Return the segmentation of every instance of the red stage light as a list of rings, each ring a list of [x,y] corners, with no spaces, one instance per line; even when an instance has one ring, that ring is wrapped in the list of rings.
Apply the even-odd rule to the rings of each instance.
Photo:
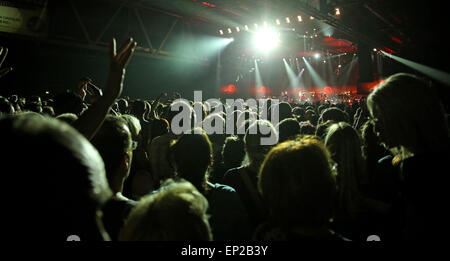
[[[236,89],[235,85],[231,84],[224,86],[221,87],[221,91],[224,93],[229,94],[234,94],[236,90]]]
[[[215,7],[215,5],[213,4],[211,4],[207,2],[202,2],[202,4],[210,7]]]

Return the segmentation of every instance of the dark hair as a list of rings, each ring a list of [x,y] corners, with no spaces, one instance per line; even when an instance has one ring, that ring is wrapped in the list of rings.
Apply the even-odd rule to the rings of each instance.
[[[191,182],[199,191],[203,192],[207,188],[206,183],[207,179],[206,172],[211,163],[212,145],[205,131],[199,128],[193,129],[191,134],[183,134],[173,146],[172,149],[172,153],[178,176]]]
[[[344,111],[340,109],[335,107],[331,107],[324,110],[321,114],[319,120],[319,124],[330,120],[337,122],[349,122],[349,118],[347,113]]]
[[[296,136],[300,134],[300,126],[298,121],[292,118],[287,118],[278,123],[279,137],[279,142],[281,142],[285,141],[289,139],[295,139]]]
[[[88,140],[69,125],[60,121],[34,113],[20,113],[20,114],[0,119],[0,135],[3,153],[2,160],[12,167],[15,175],[3,175],[3,183],[16,188],[14,196],[15,201],[5,206],[11,216],[10,222],[19,225],[14,226],[14,235],[21,236],[25,233],[37,235],[42,239],[65,241],[69,235],[77,235],[83,240],[102,240],[94,217],[103,204],[112,194],[107,182],[103,162],[97,151]],[[35,202],[29,202],[25,205],[21,203],[30,201],[30,195],[39,195],[39,200]],[[9,191],[4,196],[12,197]]]
[[[114,176],[112,176],[123,161],[124,154],[128,152],[131,148],[131,135],[127,123],[123,118],[116,116],[108,115],[105,119],[102,125],[91,141],[92,143],[97,149],[102,157],[105,164],[106,174],[109,182]]]
[[[226,137],[222,152],[223,161],[225,165],[226,166],[239,167],[241,164],[245,156],[245,145],[243,141],[237,137],[236,136]]]

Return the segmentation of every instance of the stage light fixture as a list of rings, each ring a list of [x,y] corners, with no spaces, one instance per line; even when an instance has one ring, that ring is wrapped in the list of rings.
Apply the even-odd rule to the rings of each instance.
[[[314,54],[314,58],[317,59],[321,58],[320,57],[320,55],[321,54],[318,53]]]
[[[302,22],[302,18],[299,14],[299,16],[297,16],[299,22]]]
[[[258,24],[254,23],[256,24],[254,24],[255,28],[258,28]]]
[[[290,23],[290,18],[288,17],[286,17],[286,23]]]
[[[245,25],[244,27],[247,32],[249,29],[248,25]]]
[[[219,30],[219,34],[222,35],[224,34],[223,30]]]
[[[257,49],[261,51],[269,51],[278,45],[280,41],[279,37],[279,33],[278,33],[271,29],[262,29],[255,33],[254,38],[254,44]]]
[[[233,33],[232,32],[231,28],[229,28],[227,29],[229,34]]]
[[[312,16],[310,16],[310,20],[313,20],[315,18]]]
[[[279,25],[280,25],[280,20],[278,19],[276,19],[276,24]]]
[[[239,32],[240,32],[240,28],[238,27],[236,27],[236,31]]]

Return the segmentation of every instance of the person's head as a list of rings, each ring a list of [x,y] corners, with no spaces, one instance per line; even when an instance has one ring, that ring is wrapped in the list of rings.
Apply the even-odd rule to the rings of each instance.
[[[190,117],[190,121],[189,123],[184,121],[184,117],[182,120],[182,123],[180,123],[180,127],[186,128],[187,124],[190,124],[191,129],[192,128],[194,127],[197,120],[196,114],[193,108],[187,100],[175,100],[168,106],[166,118],[170,125],[174,124],[173,123],[173,119],[182,112],[186,112],[188,113]]]
[[[169,133],[169,127],[170,129],[169,123],[166,119],[162,118],[158,119],[153,119],[151,126],[151,139],[153,139],[155,138],[166,134]]]
[[[316,115],[314,110],[312,109],[307,109],[305,113],[305,117],[304,115],[305,120],[310,122],[313,123],[315,122]]]
[[[78,116],[76,114],[70,113],[65,113],[61,114],[56,117],[57,119],[67,123],[71,125],[78,119]]]
[[[263,161],[266,155],[273,146],[267,145],[261,145],[262,138],[266,138],[271,135],[275,135],[278,141],[278,133],[274,126],[269,121],[265,120],[258,120],[252,123],[251,123],[247,130],[244,138],[245,146],[249,160],[250,160],[250,164],[260,165]],[[261,129],[268,129],[270,130],[268,134],[267,133],[263,134]]]
[[[122,114],[120,117],[124,119],[127,123],[128,128],[130,131],[132,139],[135,142],[139,142],[140,140],[141,125],[139,120],[134,116],[129,114]]]
[[[319,124],[330,120],[337,122],[349,122],[349,118],[347,113],[344,111],[336,107],[329,107],[331,108],[324,109],[322,113],[320,114],[319,123],[318,121]]]
[[[279,106],[279,120],[281,121],[285,119],[292,118],[292,108],[289,103],[285,102],[280,102],[278,106]]]
[[[303,108],[301,107],[296,107],[292,109],[292,113],[296,118],[301,119],[304,117],[305,112]]]
[[[302,122],[304,123],[300,123],[300,134],[303,135],[315,135],[316,129],[316,127],[310,123],[308,122]]]
[[[120,241],[212,241],[212,235],[206,212],[208,207],[208,202],[204,196],[189,182],[181,180],[177,182],[168,181],[155,193],[143,197],[132,211],[126,221],[119,237]]]
[[[441,146],[443,142],[447,142],[449,130],[448,125],[442,105],[435,91],[422,80],[416,76],[404,73],[398,73],[389,77],[374,90],[368,97],[367,104],[370,114],[374,118],[376,131],[380,137],[381,141],[389,148],[401,147],[411,153],[415,153],[431,149]]]
[[[177,176],[187,180],[196,186],[196,188],[202,191],[206,188],[206,183],[207,179],[206,174],[207,170],[211,163],[212,157],[212,145],[205,131],[199,128],[194,128],[190,134],[183,134],[173,146],[172,149],[172,153]]]
[[[10,115],[14,114],[15,110],[11,102],[9,102],[9,100],[5,98],[0,96],[0,112],[7,114],[11,114]]]
[[[42,113],[42,102],[40,97],[35,95],[34,95],[30,97],[24,107],[25,110],[27,110],[38,113]]]
[[[117,102],[119,110],[121,114],[125,114],[128,113],[128,101],[124,99],[119,99]]]
[[[279,137],[279,142],[281,142],[285,141],[289,139],[295,139],[296,136],[300,134],[300,127],[299,123],[296,119],[292,118],[287,118],[278,123]]]
[[[325,139],[325,143],[331,154],[333,160],[337,163],[339,189],[339,200],[344,208],[348,208],[359,193],[359,188],[361,184],[367,183],[365,159],[363,158],[362,145],[361,139],[357,130],[347,123],[343,122],[339,122],[331,125],[328,129]]]
[[[52,117],[56,116],[55,115],[53,108],[54,107],[48,106],[43,106],[42,109],[42,113]]]
[[[386,149],[381,145],[377,136],[374,130],[374,122],[370,120],[369,120],[365,122],[361,128],[361,133],[363,144],[363,151],[365,156],[367,160],[373,163],[378,161],[381,157],[383,157],[386,151]]]
[[[323,122],[317,125],[315,132],[315,135],[321,139],[323,142],[325,139],[325,137],[327,133],[328,128],[333,124],[335,123],[334,121],[330,120],[329,121]]]
[[[53,106],[56,117],[57,116],[64,113],[71,113],[75,114],[79,116],[82,112],[84,108],[83,101],[79,96],[72,92],[66,92],[59,94],[54,98],[54,102]]]
[[[139,119],[140,119],[143,117],[147,110],[150,110],[150,108],[148,108],[148,104],[145,101],[138,99],[136,100],[135,100],[131,103],[130,114],[133,115]]]
[[[311,136],[306,136],[299,140],[290,140],[279,144],[272,149],[265,159],[258,176],[258,186],[262,196],[263,201],[268,211],[268,217],[270,222],[284,229],[289,230],[294,227],[319,227],[328,226],[328,221],[332,218],[333,208],[336,192],[336,185],[334,177],[332,174],[330,163],[330,156],[325,146],[317,139]]]
[[[105,164],[106,174],[109,184],[113,192],[122,192],[123,187],[123,183],[129,174],[132,160],[132,143],[130,131],[127,122],[120,117],[116,116],[108,115],[105,119],[102,125],[91,141],[92,143],[97,149],[102,157]]]
[[[245,145],[243,141],[237,137],[236,136],[226,137],[225,143],[223,147],[222,154],[223,161],[226,167],[232,168],[237,167],[239,167],[244,159],[245,155]]]
[[[82,241],[109,239],[104,229],[101,220],[101,207],[112,194],[106,179],[103,161],[97,151],[86,138],[69,125],[55,119],[29,112],[6,117],[0,119],[0,131],[2,154],[2,161],[9,166],[2,178],[3,185],[15,187],[12,195],[10,190],[3,190],[3,198],[15,198],[9,204],[7,200],[4,206],[6,211],[4,223],[10,228],[3,228],[3,236],[13,239],[22,240],[24,235],[33,235],[38,236],[40,240],[52,240],[65,241],[69,235],[78,235]],[[10,235],[8,229],[14,230]]]

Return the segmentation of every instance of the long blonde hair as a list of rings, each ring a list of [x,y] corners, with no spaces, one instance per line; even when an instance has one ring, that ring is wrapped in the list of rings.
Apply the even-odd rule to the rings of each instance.
[[[337,174],[338,194],[338,200],[339,208],[349,215],[353,216],[358,208],[358,203],[361,197],[360,190],[360,185],[368,182],[365,160],[363,156],[362,145],[362,140],[357,130],[347,123],[343,122],[333,124],[329,127],[325,139],[325,144],[329,150],[333,159],[337,164],[338,176]]]

